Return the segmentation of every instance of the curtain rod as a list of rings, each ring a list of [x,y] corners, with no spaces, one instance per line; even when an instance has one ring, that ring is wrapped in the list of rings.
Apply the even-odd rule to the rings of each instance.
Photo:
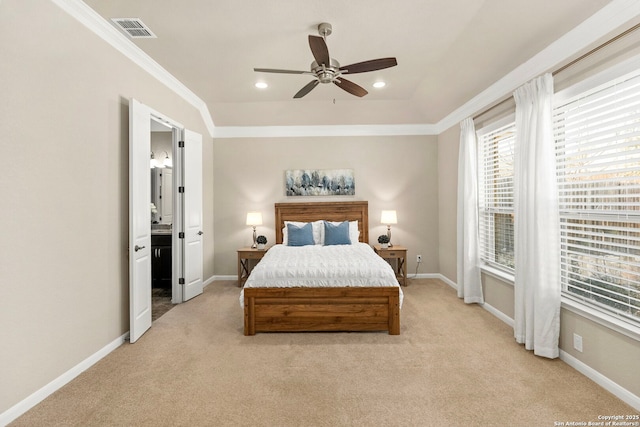
[[[612,43],[618,40],[640,28],[640,22],[632,27],[605,42],[563,66],[556,70],[552,72],[553,77],[554,76],[584,59],[593,54]]]
[[[581,61],[597,52],[607,46],[624,37],[640,28],[640,23],[639,23],[610,39],[592,49],[584,54],[573,60],[563,66],[552,72],[553,77],[554,76]],[[508,101],[513,97],[510,96],[502,100],[485,110],[479,113],[472,118],[474,120]]]

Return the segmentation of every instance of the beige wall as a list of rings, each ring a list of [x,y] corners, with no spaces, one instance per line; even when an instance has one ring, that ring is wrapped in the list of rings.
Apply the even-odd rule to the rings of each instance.
[[[205,232],[204,277],[236,274],[236,248],[250,243],[251,232],[243,223],[247,210],[262,210],[266,224],[258,229],[273,242],[273,202],[294,200],[283,195],[283,170],[298,168],[354,168],[357,189],[355,199],[369,201],[371,241],[385,230],[378,220],[381,209],[397,209],[399,224],[393,227],[394,242],[409,247],[409,274],[415,273],[415,254],[422,253],[424,262],[418,273],[439,273],[456,281],[456,205],[458,130],[457,125],[435,137],[358,137],[229,139],[211,140],[198,111],[50,2],[39,0],[0,0],[0,79],[2,86],[0,109],[0,147],[5,160],[0,184],[2,237],[0,245],[0,284],[3,296],[0,300],[0,414],[128,331],[128,268],[127,263],[128,203],[128,100],[132,97],[203,135],[203,173]],[[560,348],[640,396],[637,362],[640,358],[640,344],[563,308]],[[487,302],[512,317],[513,286],[491,277],[483,276]],[[572,350],[572,333],[583,335],[584,352]],[[24,31],[24,22],[38,31]]]
[[[408,247],[409,274],[415,273],[415,255],[420,254],[424,257],[419,273],[436,273],[438,269],[438,202],[437,145],[435,136],[386,136],[382,137],[341,137],[230,139],[214,139],[215,207],[214,211],[216,232],[214,269],[217,275],[237,275],[237,262],[236,249],[251,244],[251,229],[244,224],[247,211],[262,211],[264,225],[258,228],[258,233],[266,236],[271,244],[275,242],[274,202],[291,202],[343,200],[365,200],[369,202],[369,233],[371,242],[377,242],[377,236],[386,233],[386,227],[380,224],[380,212],[384,209],[397,209],[398,224],[392,227],[392,242]],[[284,192],[284,174],[286,169],[314,169],[353,168],[357,194],[353,197],[285,197]]]
[[[640,371],[637,366],[640,359],[640,342],[627,337],[563,308],[561,314],[560,348],[578,360],[640,397]],[[440,220],[439,233],[439,273],[456,282],[456,238],[457,234],[455,213],[457,205],[456,191],[457,181],[457,161],[459,141],[459,126],[454,126],[438,136],[438,146],[439,216]],[[512,284],[487,274],[482,274],[484,301],[510,318],[514,318],[514,289]],[[583,353],[573,350],[573,332],[583,336]]]
[[[0,1],[0,79],[2,83],[0,109],[0,145],[3,158],[3,176],[0,181],[2,238],[0,242],[0,284],[2,291],[0,302],[0,414],[8,409],[119,337],[129,330],[127,238],[128,234],[128,103],[131,96],[203,135],[204,205],[205,237],[213,235],[213,206],[212,140],[207,134],[199,112],[49,1],[35,0]],[[205,241],[206,278],[212,275],[213,241],[211,237]],[[25,23],[38,31],[25,31]]]
[[[457,177],[459,137],[460,133],[459,126],[454,126],[438,136],[438,203],[439,215],[439,264],[438,271],[447,278],[455,282],[457,274],[456,268],[457,246],[456,242],[457,228]]]
[[[560,348],[583,363],[599,372],[614,382],[622,386],[635,395],[640,397],[640,371],[639,367],[640,355],[640,343],[637,341],[590,320],[567,309],[561,309],[561,315]],[[573,333],[582,336],[583,351],[579,352],[573,348]]]
[[[514,288],[513,283],[505,281],[490,274],[482,273],[481,278],[483,289],[483,294],[486,302],[509,318],[514,320],[515,313],[514,300],[515,302]]]

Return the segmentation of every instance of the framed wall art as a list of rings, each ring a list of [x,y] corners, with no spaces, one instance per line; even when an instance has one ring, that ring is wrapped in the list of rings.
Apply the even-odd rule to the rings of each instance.
[[[297,169],[285,171],[285,191],[287,196],[322,196],[355,195],[355,183],[353,169]]]

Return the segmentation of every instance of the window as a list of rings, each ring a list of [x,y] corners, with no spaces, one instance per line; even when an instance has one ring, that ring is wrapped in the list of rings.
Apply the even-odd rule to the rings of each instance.
[[[482,261],[492,266],[500,268],[512,273],[514,268],[514,216],[513,195],[515,120],[511,117],[478,131],[478,143],[479,179],[478,190],[480,242],[480,256]]]
[[[554,121],[560,200],[561,242],[561,280],[564,294],[631,319],[640,320],[640,72],[636,72],[584,93],[557,106],[554,111]]]

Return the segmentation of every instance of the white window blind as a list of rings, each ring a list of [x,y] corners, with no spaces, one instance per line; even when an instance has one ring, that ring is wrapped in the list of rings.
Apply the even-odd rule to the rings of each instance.
[[[515,121],[510,118],[486,130],[482,128],[478,133],[478,158],[479,164],[478,171],[479,175],[478,196],[479,203],[480,255],[482,261],[490,265],[512,272],[514,267],[513,176],[515,129]]]
[[[640,73],[635,73],[592,90],[555,108],[554,118],[560,199],[561,239],[561,266],[563,291],[567,295],[636,321],[640,320]]]

